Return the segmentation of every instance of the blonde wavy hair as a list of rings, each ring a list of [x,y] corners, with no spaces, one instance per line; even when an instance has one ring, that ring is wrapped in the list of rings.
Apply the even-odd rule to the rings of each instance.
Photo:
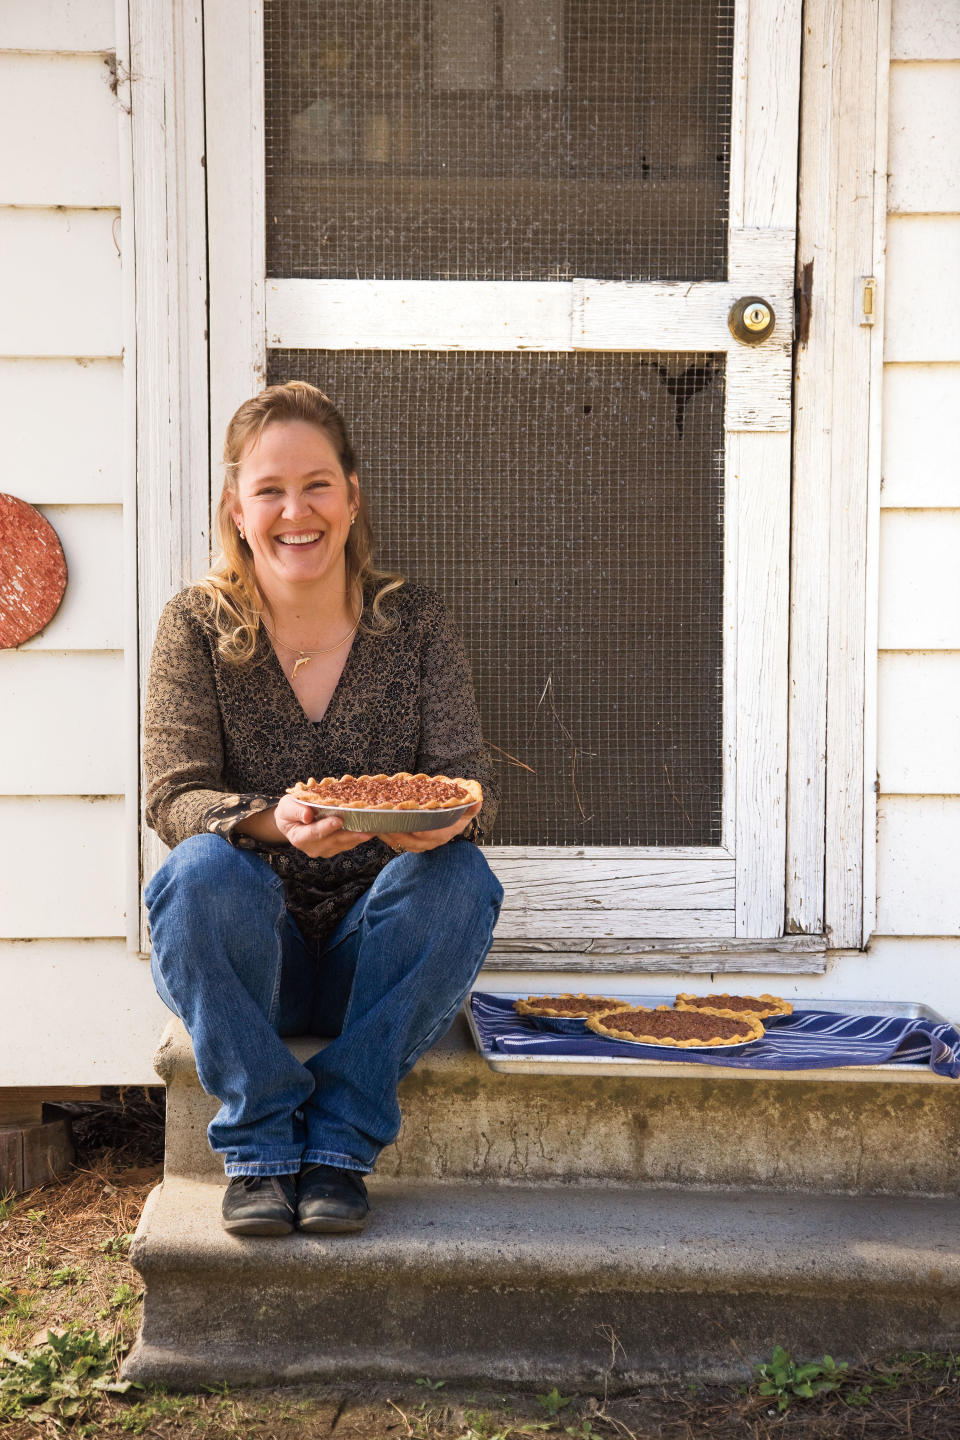
[[[239,502],[238,489],[239,466],[245,454],[270,424],[294,421],[307,422],[322,431],[332,443],[346,478],[356,473],[356,459],[342,415],[325,394],[317,388],[300,380],[267,388],[241,405],[228,423],[223,454],[225,475],[215,520],[221,551],[207,575],[195,587],[205,596],[218,637],[218,652],[228,661],[240,665],[250,662],[256,652],[264,600],[256,579],[252,553],[248,542],[241,538],[233,516]],[[378,569],[373,562],[375,548],[367,503],[359,488],[355,492],[358,507],[355,524],[351,527],[345,553],[348,595],[359,585],[364,596],[375,587],[374,597],[365,607],[360,627],[368,633],[385,633],[394,627],[397,619],[382,607],[386,597],[404,584],[403,576]]]

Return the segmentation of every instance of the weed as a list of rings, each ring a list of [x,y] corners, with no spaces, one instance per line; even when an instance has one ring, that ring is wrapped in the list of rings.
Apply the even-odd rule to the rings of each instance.
[[[11,1189],[0,1193],[0,1221],[6,1220],[13,1214],[17,1207],[19,1202],[14,1191]]]
[[[556,1419],[560,1411],[570,1405],[573,1397],[563,1397],[555,1385],[550,1392],[536,1396],[537,1403],[546,1416],[552,1420]]]
[[[55,1289],[70,1286],[77,1286],[86,1282],[89,1274],[81,1267],[67,1265],[55,1269],[46,1279],[46,1288]]]
[[[133,1239],[133,1233],[124,1233],[112,1237],[100,1243],[99,1249],[102,1253],[112,1256],[123,1256],[127,1254]]]
[[[94,1331],[72,1326],[59,1333],[51,1330],[43,1343],[29,1347],[22,1353],[6,1349],[0,1350],[0,1419],[21,1419],[38,1412],[56,1422],[80,1420],[84,1417],[92,1400],[102,1393],[126,1394],[134,1384],[129,1381],[118,1382],[112,1378],[121,1347],[114,1336],[103,1339]]]
[[[133,1401],[121,1416],[120,1423],[122,1429],[135,1435],[140,1435],[154,1426],[155,1421],[181,1419],[196,1408],[196,1400],[189,1396],[168,1396],[162,1386],[158,1388],[149,1398]]]
[[[760,1382],[757,1387],[758,1395],[777,1399],[777,1410],[782,1414],[796,1398],[808,1399],[820,1394],[838,1390],[843,1382],[848,1367],[846,1361],[837,1366],[828,1354],[821,1360],[798,1365],[781,1346],[775,1346],[770,1362],[755,1367],[755,1372]]]
[[[441,1379],[434,1381],[426,1377],[421,1377],[416,1380],[416,1384],[427,1388],[432,1391],[437,1391],[441,1389],[446,1385],[446,1381]]]
[[[576,1440],[594,1440],[594,1436],[599,1440],[599,1434],[588,1419],[581,1419],[578,1424],[565,1427],[566,1433]]]

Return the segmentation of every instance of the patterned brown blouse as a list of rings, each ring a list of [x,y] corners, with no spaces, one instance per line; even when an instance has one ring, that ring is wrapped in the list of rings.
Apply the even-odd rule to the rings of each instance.
[[[263,630],[252,662],[241,667],[220,657],[202,593],[190,588],[175,596],[163,610],[153,651],[146,699],[144,741],[147,822],[170,848],[192,835],[213,831],[239,847],[258,850],[283,880],[289,908],[307,940],[320,941],[329,934],[392,857],[383,843],[375,839],[331,859],[312,859],[287,844],[268,845],[234,829],[240,820],[275,805],[288,786],[311,776],[419,771],[476,779],[483,786],[485,805],[468,833],[471,839],[487,838],[500,797],[481,735],[474,693],[462,645],[437,593],[407,584],[384,603],[396,612],[397,626],[386,635],[357,632],[337,687],[321,722],[312,722],[302,709]]]

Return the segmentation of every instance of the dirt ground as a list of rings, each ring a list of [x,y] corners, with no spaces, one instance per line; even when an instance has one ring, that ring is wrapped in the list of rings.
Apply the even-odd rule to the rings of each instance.
[[[78,1147],[77,1168],[61,1182],[0,1202],[0,1432],[6,1440],[55,1435],[189,1437],[289,1440],[336,1436],[338,1440],[511,1440],[526,1435],[572,1436],[579,1440],[781,1440],[912,1437],[918,1440],[960,1440],[960,1357],[916,1353],[892,1357],[883,1364],[831,1373],[823,1356],[778,1357],[777,1376],[742,1386],[662,1385],[629,1395],[561,1393],[547,1385],[527,1391],[446,1385],[440,1371],[411,1383],[326,1385],[240,1390],[213,1387],[190,1395],[141,1388],[114,1390],[122,1357],[136,1335],[142,1298],[139,1279],[128,1260],[129,1241],[148,1193],[161,1176],[163,1091],[115,1093],[99,1105],[70,1107]],[[836,1388],[807,1395],[822,1383]]]

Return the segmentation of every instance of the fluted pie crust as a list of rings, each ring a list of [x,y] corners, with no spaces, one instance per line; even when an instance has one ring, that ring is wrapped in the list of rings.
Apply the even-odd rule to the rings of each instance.
[[[483,797],[481,785],[475,780],[444,776],[429,776],[423,773],[398,772],[390,776],[384,774],[355,776],[347,774],[339,778],[325,777],[319,781],[311,776],[307,782],[299,782],[285,792],[298,800],[311,804],[347,809],[413,811],[432,811],[458,808],[482,802]]]
[[[791,1003],[769,994],[754,996],[731,995],[726,993],[703,996],[681,993],[676,996],[675,1005],[676,1010],[706,1012],[732,1018],[749,1015],[760,1020],[793,1014],[793,1007]],[[738,1002],[731,1006],[730,1001]]]
[[[586,1022],[586,1029],[603,1036],[633,1042],[665,1047],[700,1049],[715,1046],[727,1046],[744,1043],[759,1039],[764,1035],[764,1026],[760,1020],[751,1015],[718,1016],[710,1012],[699,1012],[713,1019],[733,1019],[743,1022],[734,1033],[726,1035],[717,1034],[688,1038],[673,1038],[666,1034],[645,1033],[625,1030],[617,1025],[618,1015],[624,1013],[614,1011],[591,1016]],[[646,1007],[631,1007],[631,1014],[666,1016],[673,1016],[679,1019],[680,1012],[670,1006]]]
[[[585,1019],[597,1012],[598,1006],[608,1013],[634,1009],[630,1002],[608,997],[566,992],[558,996],[533,996],[516,1000],[513,1007],[518,1014],[559,1019]],[[556,1002],[588,1002],[578,1007],[572,1004],[567,1009]]]

